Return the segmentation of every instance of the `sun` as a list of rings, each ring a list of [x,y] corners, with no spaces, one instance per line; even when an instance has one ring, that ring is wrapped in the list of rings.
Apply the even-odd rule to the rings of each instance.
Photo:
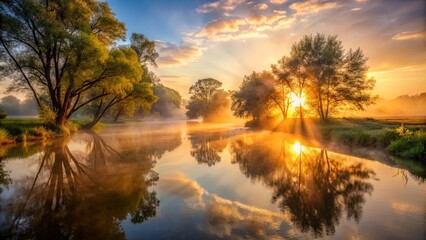
[[[305,99],[305,95],[303,92],[301,97],[300,97],[293,93],[291,93],[290,98],[292,102],[292,106],[295,107],[303,106],[305,105],[306,97]]]

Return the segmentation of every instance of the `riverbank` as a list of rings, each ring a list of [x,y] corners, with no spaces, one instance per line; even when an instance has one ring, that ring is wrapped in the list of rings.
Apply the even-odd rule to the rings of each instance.
[[[83,126],[84,122],[80,120],[71,120],[67,127],[59,130],[50,127],[45,124],[39,119],[32,118],[30,119],[4,119],[0,121],[0,145],[9,144],[20,142],[40,141],[50,139],[62,137],[76,131]]]
[[[385,118],[381,119],[365,118],[347,118],[333,119],[326,123],[324,123],[317,119],[305,119],[301,122],[300,119],[289,119],[274,124],[272,120],[270,122],[260,124],[260,128],[276,131],[286,132],[306,139],[315,140],[324,143],[342,145],[353,147],[377,148],[382,149],[390,155],[419,162],[426,165],[426,117],[421,118]]]

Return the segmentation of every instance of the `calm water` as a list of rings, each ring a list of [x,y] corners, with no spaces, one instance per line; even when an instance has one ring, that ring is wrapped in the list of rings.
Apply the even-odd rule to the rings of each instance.
[[[423,179],[412,175],[408,171],[391,166],[376,160],[359,158],[319,148],[310,147],[282,133],[253,132],[234,125],[206,125],[181,123],[150,123],[108,127],[99,133],[78,133],[68,140],[6,147],[0,148],[0,238],[79,239],[297,239],[325,238],[346,239],[426,239],[426,186]]]

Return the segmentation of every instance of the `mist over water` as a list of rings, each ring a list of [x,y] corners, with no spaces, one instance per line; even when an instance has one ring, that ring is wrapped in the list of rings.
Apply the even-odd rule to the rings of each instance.
[[[385,157],[372,153],[364,154],[352,149],[355,154],[366,158],[352,157],[346,149],[336,146],[331,148],[313,147],[304,141],[288,134],[249,130],[239,123],[225,124],[205,124],[198,122],[171,121],[161,122],[133,123],[109,126],[98,132],[81,132],[61,141],[9,146],[0,151],[0,207],[1,237],[21,238],[137,239],[141,236],[151,239],[232,239],[239,238],[256,239],[329,238],[346,239],[353,235],[363,239],[388,239],[409,236],[413,239],[424,239],[426,222],[425,215],[426,186],[422,177],[413,175],[404,169],[388,165]]]

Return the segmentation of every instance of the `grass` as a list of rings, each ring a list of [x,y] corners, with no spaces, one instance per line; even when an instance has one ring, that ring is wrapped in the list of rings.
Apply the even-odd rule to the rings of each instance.
[[[78,130],[85,122],[80,120],[72,120],[68,125],[68,126],[59,130],[58,129],[54,129],[45,124],[39,119],[4,119],[0,121],[0,144],[4,144],[17,142],[21,142],[42,140],[59,137],[69,134],[70,132],[74,132]]]
[[[412,160],[426,165],[426,118],[377,119],[367,118],[342,118],[338,119],[333,119],[326,123],[324,123],[316,119],[305,119],[304,130],[299,130],[299,134],[305,137],[323,140],[321,142],[334,142],[352,147],[356,146],[363,147],[382,148],[391,155],[406,159]],[[296,119],[288,119],[282,123],[276,128],[277,130],[297,134],[297,129],[300,128],[300,120]]]

